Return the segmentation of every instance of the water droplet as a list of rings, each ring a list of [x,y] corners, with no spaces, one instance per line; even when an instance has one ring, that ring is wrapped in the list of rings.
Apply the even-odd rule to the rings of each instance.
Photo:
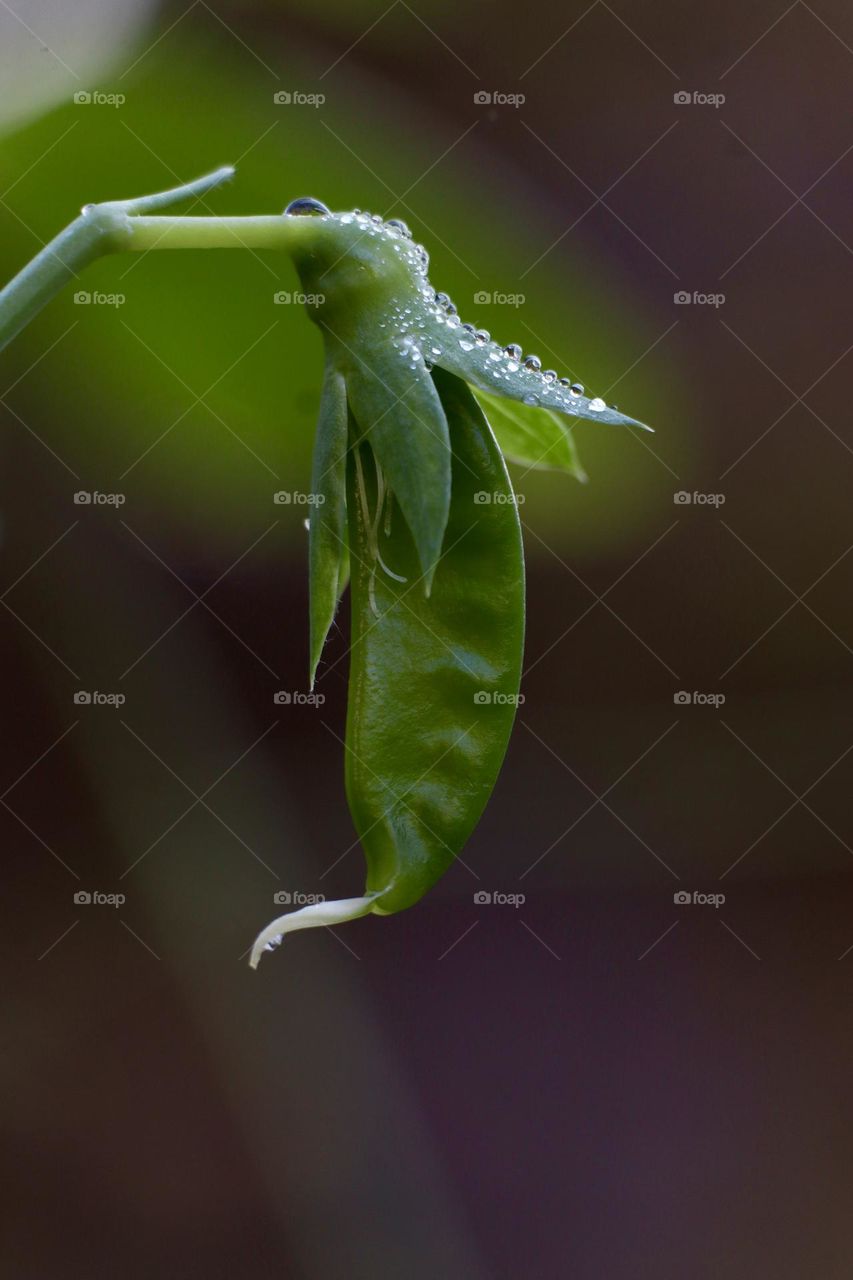
[[[524,362],[525,367],[529,370],[537,372],[541,370],[541,361],[536,355],[529,355]]]
[[[344,225],[348,225],[352,223],[353,219],[353,214],[343,214],[340,219],[341,223]]]
[[[462,328],[466,331],[472,334],[476,333],[475,332],[475,325],[468,323],[463,323]]]
[[[91,212],[95,207],[94,203],[90,203],[85,205],[81,208],[81,214],[85,216],[91,213]]]
[[[538,397],[532,394],[528,394],[523,397],[523,403],[529,406],[536,406],[538,403]]]
[[[468,352],[474,349],[474,343],[461,339],[460,338],[459,343],[460,347],[463,351]]]
[[[321,202],[311,197],[303,197],[291,201],[284,211],[285,215],[298,216],[310,216],[327,215],[331,211]]]
[[[431,354],[438,357],[441,353],[441,349],[434,345],[431,349]]]
[[[489,352],[488,360],[493,362],[497,362],[503,360],[503,354],[497,351],[493,350]]]
[[[450,302],[450,298],[447,293],[437,290],[434,296],[437,304],[442,307],[446,307]]]
[[[589,402],[588,407],[590,411],[598,412],[606,409],[606,405],[603,399],[596,397]]]
[[[576,382],[571,384],[570,390],[573,395],[584,395],[584,385]]]
[[[399,219],[393,218],[388,220],[387,225],[396,229],[407,238],[411,239],[412,233],[406,223]]]
[[[513,359],[520,361],[522,357],[522,347],[513,343],[508,345],[504,348],[505,354],[506,354]]]
[[[264,946],[264,950],[267,952],[271,952],[277,949],[281,944],[283,939],[283,935],[279,934],[268,941]]]
[[[483,345],[490,341],[490,336],[489,332],[483,329],[476,330],[476,342]]]
[[[510,373],[514,373],[518,371],[520,367],[518,363],[512,359],[507,362],[507,369]]]
[[[446,309],[447,314],[453,316],[458,315],[458,309],[452,302],[448,302]]]
[[[547,382],[551,383],[556,381],[557,376],[556,371],[552,370],[548,370],[542,373],[543,379]]]
[[[371,221],[376,224],[382,224],[383,220],[380,214],[371,214]]]

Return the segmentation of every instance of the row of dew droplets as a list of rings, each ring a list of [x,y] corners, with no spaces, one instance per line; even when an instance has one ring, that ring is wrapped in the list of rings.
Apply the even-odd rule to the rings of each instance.
[[[378,214],[371,215],[356,209],[349,213],[332,215],[325,205],[311,198],[300,198],[287,206],[286,214],[304,216],[333,216],[345,225],[356,224],[371,238],[379,236],[391,241],[394,251],[405,259],[419,281],[419,291],[435,321],[452,331],[459,330],[456,336],[460,349],[466,354],[478,350],[486,352],[491,375],[498,381],[514,379],[517,374],[530,378],[530,386],[523,398],[524,403],[534,407],[543,403],[541,392],[547,388],[546,406],[554,398],[565,412],[577,414],[577,401],[584,396],[584,386],[566,377],[559,377],[555,370],[542,370],[540,359],[534,355],[525,356],[520,345],[511,343],[502,348],[492,340],[488,331],[460,321],[457,309],[447,293],[433,290],[427,276],[429,257],[425,247],[412,241],[412,234],[405,222],[397,218],[385,220]],[[415,318],[415,308],[397,304],[386,320],[380,321],[380,329],[390,321],[395,332],[395,346],[413,370],[422,358],[428,370],[439,360],[443,350],[425,337],[426,321]],[[602,398],[595,397],[587,402],[587,411],[600,412],[608,407]],[[420,337],[411,332],[415,327],[422,332]]]

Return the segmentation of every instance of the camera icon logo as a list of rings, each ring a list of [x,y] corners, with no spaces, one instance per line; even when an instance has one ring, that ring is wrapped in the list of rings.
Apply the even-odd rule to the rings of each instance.
[[[91,92],[81,90],[74,93],[73,98],[73,102],[78,105],[85,104],[91,104],[92,100],[92,96]]]
[[[481,290],[474,294],[473,299],[474,303],[478,305],[485,305],[491,303],[492,299],[492,295],[489,291]]]
[[[90,505],[92,502],[92,497],[91,493],[84,491],[77,491],[74,495],[73,500],[75,505]]]
[[[691,902],[691,896],[689,892],[685,891],[676,891],[673,896],[673,901],[675,905],[689,905]]]
[[[674,93],[673,98],[674,105],[686,105],[691,103],[691,94],[686,91],[679,91]]]
[[[288,291],[277,291],[274,295],[274,304],[279,305],[289,305],[292,301],[292,294]]]
[[[273,98],[274,103],[280,105],[289,105],[292,101],[292,94],[288,91],[278,91],[274,93]]]
[[[292,694],[288,691],[280,691],[275,692],[273,699],[275,705],[290,705],[292,701]]]
[[[686,290],[675,291],[673,298],[675,305],[689,305],[692,301],[692,295]]]
[[[73,703],[76,705],[90,705],[92,702],[92,695],[90,691],[79,690],[73,694]]]
[[[292,494],[288,491],[279,491],[274,494],[274,505],[289,505],[292,501]]]
[[[684,690],[676,692],[673,696],[673,701],[675,705],[689,705],[692,701],[690,693]]]
[[[282,890],[283,891],[276,891],[273,896],[274,903],[280,905],[289,905],[292,901],[292,896],[290,892]]]
[[[673,496],[673,501],[675,505],[688,505],[692,503],[692,495],[686,491],[676,491]]]
[[[78,905],[87,905],[92,903],[92,895],[89,891],[79,890],[74,893],[73,898],[74,903]]]
[[[474,502],[478,505],[483,505],[490,504],[492,499],[492,495],[485,491],[477,491],[474,495]]]
[[[490,692],[481,690],[475,692],[473,699],[475,705],[485,705],[490,704],[492,700],[492,696]]]
[[[479,91],[474,93],[473,100],[476,105],[487,105],[491,103],[492,99],[492,94],[487,91]]]
[[[492,896],[490,892],[482,890],[474,892],[473,900],[476,905],[490,904],[492,900]]]
[[[92,300],[92,296],[90,292],[81,290],[82,291],[76,291],[73,296],[73,301],[75,305],[85,305],[90,304]]]

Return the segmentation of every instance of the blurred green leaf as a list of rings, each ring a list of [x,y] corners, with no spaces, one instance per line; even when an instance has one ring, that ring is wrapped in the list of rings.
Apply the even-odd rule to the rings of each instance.
[[[494,432],[502,451],[507,459],[532,469],[565,471],[584,483],[588,479],[581,465],[571,428],[560,415],[550,410],[527,406],[522,403],[506,400],[474,388],[474,396],[480,403]]]

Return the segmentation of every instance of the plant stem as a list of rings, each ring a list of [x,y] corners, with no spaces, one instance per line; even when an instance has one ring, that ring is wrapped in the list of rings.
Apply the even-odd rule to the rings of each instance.
[[[180,187],[132,199],[85,206],[80,215],[58,235],[0,291],[0,350],[9,343],[60,289],[96,258],[112,252],[129,251],[145,252],[157,248],[289,248],[298,232],[294,220],[279,216],[193,217],[150,216],[151,212],[192,197],[198,197],[232,177],[235,170],[228,165]]]
[[[288,248],[293,244],[295,221],[278,215],[220,217],[135,217],[130,221],[128,241],[121,247],[133,251],[147,251],[151,249],[218,248]]]

